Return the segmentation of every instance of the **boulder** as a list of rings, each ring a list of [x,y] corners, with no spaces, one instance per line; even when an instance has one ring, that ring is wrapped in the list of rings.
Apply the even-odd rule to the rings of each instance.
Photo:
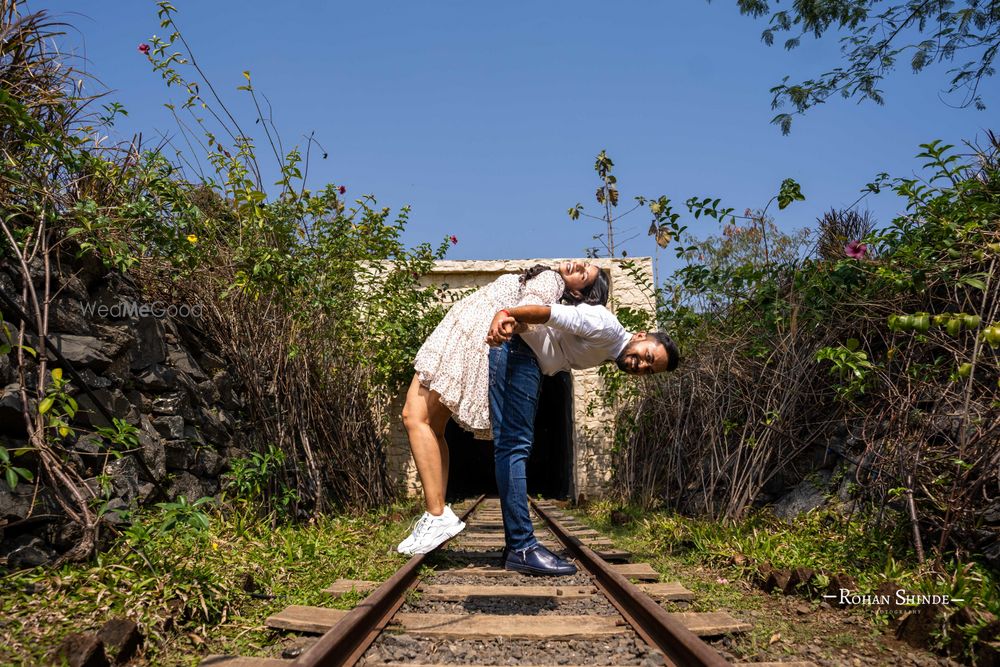
[[[7,486],[6,482],[0,482],[0,519],[6,519],[10,521],[15,521],[23,519],[27,517],[31,509],[31,493],[23,493],[22,485],[27,490],[27,485],[20,484],[13,491]]]
[[[143,642],[143,637],[136,623],[128,619],[120,618],[110,620],[104,624],[97,634],[98,638],[103,642],[106,651],[116,665],[122,665],[129,662],[136,654]]]
[[[159,392],[171,390],[176,387],[178,380],[179,372],[175,369],[155,363],[133,377],[138,388],[144,391]]]
[[[181,470],[187,470],[192,466],[194,459],[194,448],[187,442],[183,440],[173,440],[164,442],[165,458],[166,469],[172,471]]]
[[[26,432],[19,384],[15,382],[7,385],[0,392],[0,433],[15,437],[26,437]]]
[[[163,439],[147,417],[141,416],[140,421],[139,439],[143,460],[156,482],[163,480],[167,472],[166,453]]]
[[[77,369],[84,367],[100,372],[107,368],[111,363],[112,359],[105,354],[103,341],[93,336],[58,333],[49,333],[48,340],[53,348],[59,351],[61,355]],[[34,346],[37,350],[37,339]]]
[[[139,495],[139,465],[131,454],[109,462],[106,468],[106,473],[111,476],[113,492],[114,496],[122,499],[127,503],[137,500]]]
[[[182,412],[190,411],[188,395],[184,392],[173,392],[157,396],[152,399],[151,406],[153,414],[158,415],[179,415],[184,416]]]
[[[92,389],[105,389],[110,387],[114,384],[111,380],[104,376],[96,374],[94,371],[88,368],[83,369],[78,371],[85,384]]]
[[[91,392],[104,409],[108,411],[112,416],[121,419],[127,419],[132,407],[125,395],[117,388],[97,389]],[[112,425],[105,417],[99,406],[94,403],[88,394],[82,393],[77,396],[79,408],[76,418],[82,424],[94,427],[107,427]]]
[[[177,440],[185,438],[185,422],[182,416],[175,415],[168,415],[164,416],[157,416],[152,419],[152,423],[156,430],[165,438],[169,440]]]
[[[211,478],[217,477],[222,470],[224,461],[220,455],[212,449],[203,447],[198,449],[196,454],[192,471],[200,477]]]
[[[216,410],[202,408],[199,412],[199,417],[197,422],[200,426],[201,431],[207,441],[214,444],[218,444],[226,442],[230,436],[229,432],[225,424],[216,413]]]
[[[779,499],[773,506],[773,511],[776,516],[788,520],[826,504],[828,492],[827,488],[831,475],[830,471],[821,470],[800,482],[788,493]]]
[[[53,299],[49,307],[49,331],[88,335],[93,334],[93,328],[90,322],[83,314],[84,308],[80,301],[72,298],[63,297]]]
[[[132,327],[125,323],[113,325],[102,324],[98,323],[94,327],[98,335],[104,342],[104,353],[113,359],[128,356],[130,349],[135,345],[136,335]]]
[[[168,494],[171,499],[175,499],[180,496],[184,496],[189,501],[193,501],[206,495],[206,490],[204,484],[195,476],[188,472],[179,472],[174,477],[170,484]]]
[[[106,655],[102,641],[93,633],[72,633],[66,636],[53,655],[54,660],[53,664],[64,665],[71,667],[111,667]]]
[[[200,365],[207,373],[212,374],[219,370],[226,368],[226,363],[224,359],[208,351],[204,351],[201,355],[200,360]]]
[[[181,371],[188,374],[195,382],[201,382],[209,379],[206,374],[186,350],[176,345],[170,345],[168,353],[168,358],[171,365]]]
[[[44,541],[40,538],[32,535],[23,535],[15,538],[6,543],[5,548],[8,568],[15,570],[41,566],[53,560],[56,556],[55,552],[48,548]]]
[[[164,328],[160,319],[151,316],[139,317],[135,324],[135,331],[136,337],[132,357],[131,366],[132,370],[141,370],[159,365],[166,361],[167,353]]]

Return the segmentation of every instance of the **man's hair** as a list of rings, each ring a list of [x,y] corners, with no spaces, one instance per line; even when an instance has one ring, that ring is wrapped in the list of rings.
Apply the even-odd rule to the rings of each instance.
[[[667,371],[671,371],[675,370],[679,363],[680,359],[679,351],[677,346],[670,336],[662,332],[651,331],[646,334],[659,342],[666,350],[668,354],[668,360]]]

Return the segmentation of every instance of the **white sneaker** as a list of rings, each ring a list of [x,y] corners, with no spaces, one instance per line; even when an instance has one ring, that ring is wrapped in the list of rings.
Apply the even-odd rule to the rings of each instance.
[[[465,524],[453,512],[447,505],[440,516],[435,516],[426,512],[417,522],[412,534],[397,547],[398,552],[409,555],[428,553],[459,533],[465,528]]]
[[[423,531],[423,525],[433,518],[434,516],[425,511],[422,516],[418,518],[411,530],[411,532],[397,547],[397,553],[410,555],[412,547],[414,543],[415,537],[418,533]]]

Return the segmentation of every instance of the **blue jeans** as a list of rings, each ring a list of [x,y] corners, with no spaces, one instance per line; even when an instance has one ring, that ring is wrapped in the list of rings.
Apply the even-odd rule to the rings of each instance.
[[[527,549],[537,544],[529,514],[526,483],[526,467],[533,443],[534,425],[541,385],[541,374],[535,354],[518,335],[499,347],[491,347],[489,354],[489,385],[490,413],[493,436],[496,481],[500,497],[506,542],[507,547],[517,550]]]

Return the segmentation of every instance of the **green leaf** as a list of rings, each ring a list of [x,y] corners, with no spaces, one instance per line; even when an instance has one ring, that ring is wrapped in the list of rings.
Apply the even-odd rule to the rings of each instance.
[[[15,490],[18,482],[18,476],[13,468],[8,468],[6,471],[6,481],[11,491]]]
[[[39,414],[44,414],[48,412],[51,408],[54,402],[54,398],[52,396],[48,396],[42,400],[39,404],[38,408]]]

